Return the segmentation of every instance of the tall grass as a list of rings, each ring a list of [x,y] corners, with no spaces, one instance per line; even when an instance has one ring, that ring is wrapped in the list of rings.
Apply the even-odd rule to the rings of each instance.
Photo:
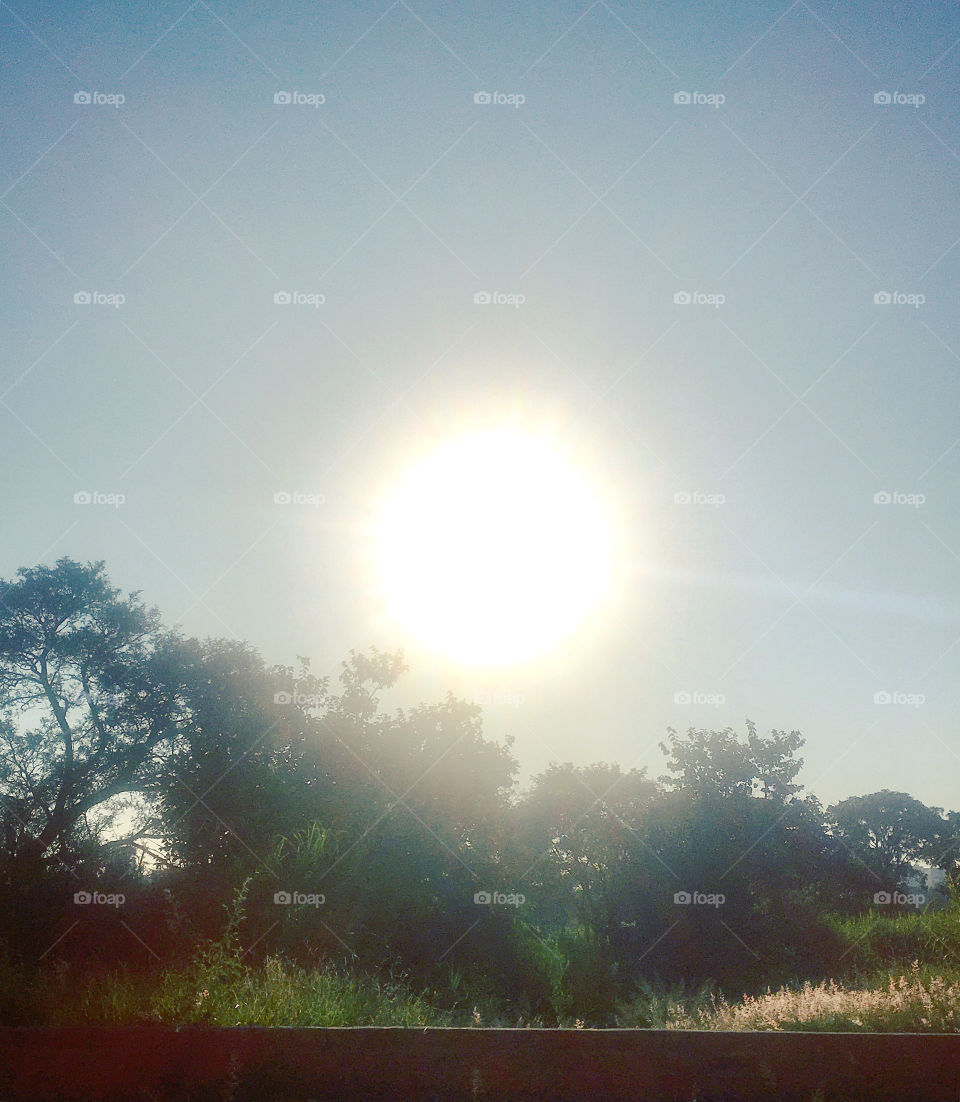
[[[109,1024],[341,1026],[582,1026],[584,1022],[637,1028],[736,1030],[800,1030],[960,1032],[960,899],[937,913],[892,915],[876,912],[831,920],[843,943],[834,978],[821,982],[800,980],[754,996],[727,999],[711,983],[695,989],[670,988],[639,980],[633,994],[601,1022],[590,1009],[589,984],[603,985],[602,958],[580,954],[581,969],[558,971],[554,1012],[538,1016],[512,1006],[479,976],[466,977],[454,970],[423,987],[398,967],[368,974],[328,966],[310,970],[275,954],[255,963],[238,944],[248,885],[244,883],[228,910],[222,937],[198,947],[189,965],[139,972],[122,967],[107,972],[58,962],[34,973],[17,966],[0,950],[0,1024]]]
[[[887,914],[872,910],[855,917],[835,917],[828,919],[844,943],[837,964],[838,974],[868,976],[880,974],[915,960],[924,965],[960,968],[960,897],[954,896],[949,907],[933,911],[895,914]]]
[[[639,982],[633,998],[618,1007],[617,1024],[623,1027],[686,1029],[862,1031],[873,1032],[960,1032],[960,898],[954,896],[949,908],[921,913],[888,914],[873,910],[858,916],[829,919],[841,940],[835,978],[820,982],[795,982],[755,996],[744,995],[738,1000],[727,1000],[710,983],[694,991]]]
[[[707,988],[686,996],[683,991],[642,990],[632,1002],[621,1007],[617,1023],[623,1027],[652,1026],[665,1029],[902,1032],[960,1032],[960,969],[949,974],[938,974],[914,962],[909,970],[868,988],[851,986],[831,980],[815,985],[809,982],[783,987],[760,996],[745,996],[734,1004]]]
[[[4,975],[7,989],[19,991],[28,1008],[18,1018],[49,1025],[84,1024],[124,1025],[150,1022],[168,1025],[208,1024],[222,1026],[262,1025],[293,1026],[437,1026],[503,1024],[517,1025],[517,1021],[504,1021],[498,1003],[451,971],[447,991],[415,991],[403,973],[385,977],[344,972],[333,967],[308,970],[276,955],[256,965],[240,947],[239,937],[250,880],[241,886],[228,910],[224,932],[218,940],[199,946],[188,967],[144,974],[123,967],[110,971],[74,969],[62,962],[28,979],[26,975],[0,966],[0,997],[4,996]]]

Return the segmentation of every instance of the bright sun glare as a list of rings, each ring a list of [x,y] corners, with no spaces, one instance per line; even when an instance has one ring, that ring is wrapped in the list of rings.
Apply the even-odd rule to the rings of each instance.
[[[460,661],[473,664],[519,662],[543,654],[572,632],[604,595],[610,576],[610,536],[604,509],[584,478],[545,441],[513,431],[474,433],[451,442],[409,472],[383,510],[378,535],[379,569],[391,616],[426,645]]]

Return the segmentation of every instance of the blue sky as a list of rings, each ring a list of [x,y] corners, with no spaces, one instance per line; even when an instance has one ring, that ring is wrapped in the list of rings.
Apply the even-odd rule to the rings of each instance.
[[[960,13],[940,3],[462,3],[32,3],[0,3],[0,232],[5,260],[0,308],[1,574],[64,555],[105,559],[117,585],[137,589],[190,634],[246,637],[274,662],[311,654],[318,670],[333,668],[352,646],[405,646],[413,669],[397,700],[484,694],[490,734],[513,733],[525,776],[553,760],[614,760],[663,772],[657,745],[667,726],[797,728],[806,736],[804,782],[826,801],[891,786],[954,808],[960,739],[960,509],[960,327],[955,296],[960,265]],[[370,568],[369,529],[376,501],[420,449],[462,429],[503,420],[546,425],[617,506],[627,563],[615,609],[545,660],[505,670],[468,671],[426,652],[384,624]],[[278,489],[323,495],[322,506],[275,506]],[[82,490],[124,495],[123,506],[74,504]],[[478,290],[524,297],[521,306],[474,304]],[[283,290],[309,301],[276,305]]]

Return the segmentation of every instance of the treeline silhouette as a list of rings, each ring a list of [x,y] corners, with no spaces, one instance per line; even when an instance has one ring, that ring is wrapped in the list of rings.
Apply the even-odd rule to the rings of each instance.
[[[337,680],[315,677],[307,662],[270,668],[249,644],[226,639],[198,641],[165,628],[157,612],[111,586],[103,564],[64,560],[23,570],[0,588],[0,953],[20,969],[68,961],[148,969],[181,963],[222,932],[227,908],[250,963],[278,953],[306,966],[324,963],[386,975],[401,971],[429,991],[478,981],[532,1015],[560,1008],[600,1025],[639,979],[697,984],[709,978],[736,994],[795,979],[835,975],[842,949],[830,916],[905,906],[924,888],[917,863],[942,869],[947,889],[960,881],[960,816],[887,789],[825,807],[799,785],[801,734],[784,731],[670,730],[662,744],[666,774],[658,780],[614,764],[553,764],[519,792],[512,749],[483,737],[481,708],[456,698],[387,713],[378,699],[406,670],[401,654],[351,652]]]

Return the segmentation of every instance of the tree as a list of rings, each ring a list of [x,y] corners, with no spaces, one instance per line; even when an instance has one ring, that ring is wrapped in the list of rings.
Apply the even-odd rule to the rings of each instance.
[[[501,854],[506,845],[505,815],[516,766],[509,747],[484,739],[480,708],[449,695],[441,702],[389,713],[380,709],[379,694],[393,685],[405,669],[401,655],[374,650],[364,656],[352,652],[340,671],[341,692],[323,691],[296,770],[312,795],[312,818],[333,836],[313,866],[311,881],[330,896],[329,914],[338,914],[338,932],[354,949],[399,954],[412,967],[427,968],[442,954],[447,963],[489,957],[477,934],[467,936],[480,917],[488,926],[489,910],[476,907],[476,891],[503,888]]]
[[[753,773],[753,783],[763,797],[781,803],[788,801],[804,787],[793,782],[803,765],[803,759],[794,757],[797,750],[802,746],[804,741],[800,733],[796,730],[789,732],[773,730],[768,738],[758,736],[755,724],[747,719],[747,741]]]
[[[691,728],[682,736],[669,727],[667,743],[660,743],[660,749],[668,757],[667,768],[674,776],[660,778],[663,782],[698,796],[715,796],[750,795],[757,791],[765,798],[781,803],[788,801],[804,787],[793,783],[804,761],[794,756],[804,741],[799,732],[772,731],[767,739],[758,736],[755,724],[747,718],[747,739],[743,742],[730,727],[720,730],[700,730]]]
[[[170,635],[164,639],[161,651],[165,688],[179,703],[177,728],[170,755],[154,779],[152,791],[156,799],[164,854],[174,865],[214,876],[237,864],[257,866],[273,847],[275,835],[295,828],[309,818],[308,794],[295,775],[309,723],[303,707],[289,690],[289,669],[268,667],[256,650],[247,644],[225,639],[196,640]]]
[[[533,898],[532,920],[552,935],[563,959],[565,1007],[598,1024],[611,1023],[615,1003],[628,995],[629,979],[622,966],[629,960],[639,929],[646,930],[652,919],[656,884],[665,874],[647,843],[649,810],[660,789],[642,770],[622,771],[617,764],[595,763],[585,766],[553,763],[537,777],[513,810],[515,844],[511,853],[523,891]]]
[[[552,763],[545,772],[535,777],[531,789],[518,804],[515,814],[524,853],[523,863],[529,883],[540,886],[540,894],[561,904],[561,912],[576,914],[580,921],[601,932],[609,929],[619,921],[616,884],[636,852],[648,807],[659,788],[639,769],[623,773],[617,764],[597,763],[583,767]]]
[[[874,874],[878,888],[891,892],[898,889],[911,869],[913,862],[924,858],[943,831],[945,824],[939,809],[930,808],[906,793],[884,789],[868,795],[848,798],[828,808],[832,829],[840,841]]]
[[[943,870],[949,882],[960,887],[960,811],[949,811],[945,814],[937,831],[928,841],[928,846],[923,856],[932,866]]]
[[[175,728],[176,703],[158,688],[153,666],[160,629],[157,611],[145,608],[136,592],[125,598],[108,582],[102,562],[81,564],[64,557],[52,567],[21,568],[15,581],[0,581],[0,708],[5,716],[0,728],[0,794],[5,856],[40,860],[55,853],[61,861],[97,834],[96,815],[121,799],[148,789]]]

